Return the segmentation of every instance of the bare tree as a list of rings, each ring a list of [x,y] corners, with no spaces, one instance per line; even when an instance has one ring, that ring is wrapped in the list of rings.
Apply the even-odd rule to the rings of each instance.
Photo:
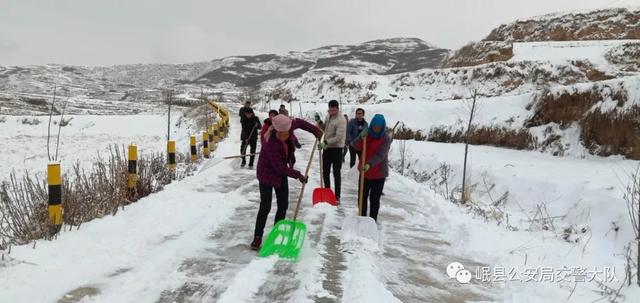
[[[638,286],[640,286],[640,164],[629,176],[630,180],[626,188],[626,193],[623,195],[626,202],[628,212],[634,233],[637,246],[637,260],[636,277]]]
[[[476,112],[477,94],[477,90],[473,90],[473,98],[468,125],[465,136],[465,148],[463,169],[463,173],[461,202],[464,203],[468,202],[470,199],[470,191],[467,185],[468,180],[467,179],[467,162],[468,154],[469,136],[471,132],[471,128],[473,119]]]
[[[400,170],[401,175],[405,175],[404,171],[405,169],[407,154],[407,140],[400,140],[399,145],[398,143],[399,148],[400,158],[401,163],[400,164],[401,166]]]

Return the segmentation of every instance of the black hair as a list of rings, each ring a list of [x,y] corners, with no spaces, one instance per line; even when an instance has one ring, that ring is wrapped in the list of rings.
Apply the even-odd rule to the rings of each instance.
[[[245,104],[251,104],[251,101],[246,101]]]
[[[365,114],[365,110],[362,108],[358,108],[356,109],[356,113],[357,115],[358,111],[362,111],[363,116]]]
[[[253,114],[254,112],[252,108],[249,108],[244,111],[245,115],[246,113],[250,113]]]
[[[329,101],[328,105],[329,107],[333,107],[335,108],[339,107],[339,105],[338,101],[334,100],[330,100],[332,101]]]
[[[281,108],[286,106],[283,104],[280,105]]]
[[[270,110],[269,113],[269,115],[273,114],[277,115],[280,113],[276,110]]]

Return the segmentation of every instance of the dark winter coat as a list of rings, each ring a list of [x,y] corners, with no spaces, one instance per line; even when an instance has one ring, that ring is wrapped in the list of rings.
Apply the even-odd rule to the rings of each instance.
[[[241,121],[242,128],[241,135],[241,140],[245,140],[249,139],[249,141],[257,140],[261,127],[260,119],[255,115],[250,118],[246,118]]]
[[[264,184],[275,187],[279,187],[283,177],[299,178],[302,174],[298,171],[292,168],[295,160],[295,147],[292,134],[294,130],[300,128],[312,133],[317,137],[321,136],[321,130],[313,125],[301,119],[293,118],[289,137],[286,141],[281,141],[277,139],[275,134],[271,134],[266,143],[262,145],[258,161],[256,174],[259,181]]]
[[[349,121],[349,122],[347,126],[346,139],[347,144],[350,145],[360,133],[363,129],[368,127],[368,124],[366,120],[359,121],[355,118],[354,118]]]
[[[244,106],[240,108],[239,112],[240,120],[241,122],[245,120],[246,119],[245,112],[246,110],[250,108],[251,107],[246,107]]]

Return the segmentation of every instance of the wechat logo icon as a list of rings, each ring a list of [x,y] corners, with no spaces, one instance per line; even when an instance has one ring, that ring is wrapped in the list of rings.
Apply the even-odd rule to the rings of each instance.
[[[449,264],[446,268],[446,272],[449,278],[452,279],[456,279],[459,283],[463,284],[467,284],[471,281],[472,277],[471,273],[467,270],[463,268],[465,267],[460,263],[458,262],[454,262]]]

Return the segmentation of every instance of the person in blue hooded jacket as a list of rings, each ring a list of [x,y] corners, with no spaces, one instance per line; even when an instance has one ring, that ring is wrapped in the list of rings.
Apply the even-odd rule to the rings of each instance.
[[[380,202],[384,187],[385,181],[389,174],[388,155],[393,138],[393,134],[392,130],[386,127],[386,122],[384,116],[380,114],[376,114],[372,119],[368,128],[363,129],[359,136],[354,139],[351,146],[358,151],[363,150],[363,141],[366,141],[366,153],[360,158],[359,169],[364,171],[364,179],[363,202],[360,216],[366,216],[368,207],[370,205],[370,211],[369,216],[377,221],[378,212],[380,207]]]
[[[349,121],[347,127],[346,142],[349,147],[350,159],[350,166],[351,168],[356,164],[356,155],[359,161],[360,158],[360,153],[353,148],[351,144],[359,135],[362,131],[368,127],[368,124],[364,117],[365,113],[364,109],[358,108],[356,111],[356,117]]]

